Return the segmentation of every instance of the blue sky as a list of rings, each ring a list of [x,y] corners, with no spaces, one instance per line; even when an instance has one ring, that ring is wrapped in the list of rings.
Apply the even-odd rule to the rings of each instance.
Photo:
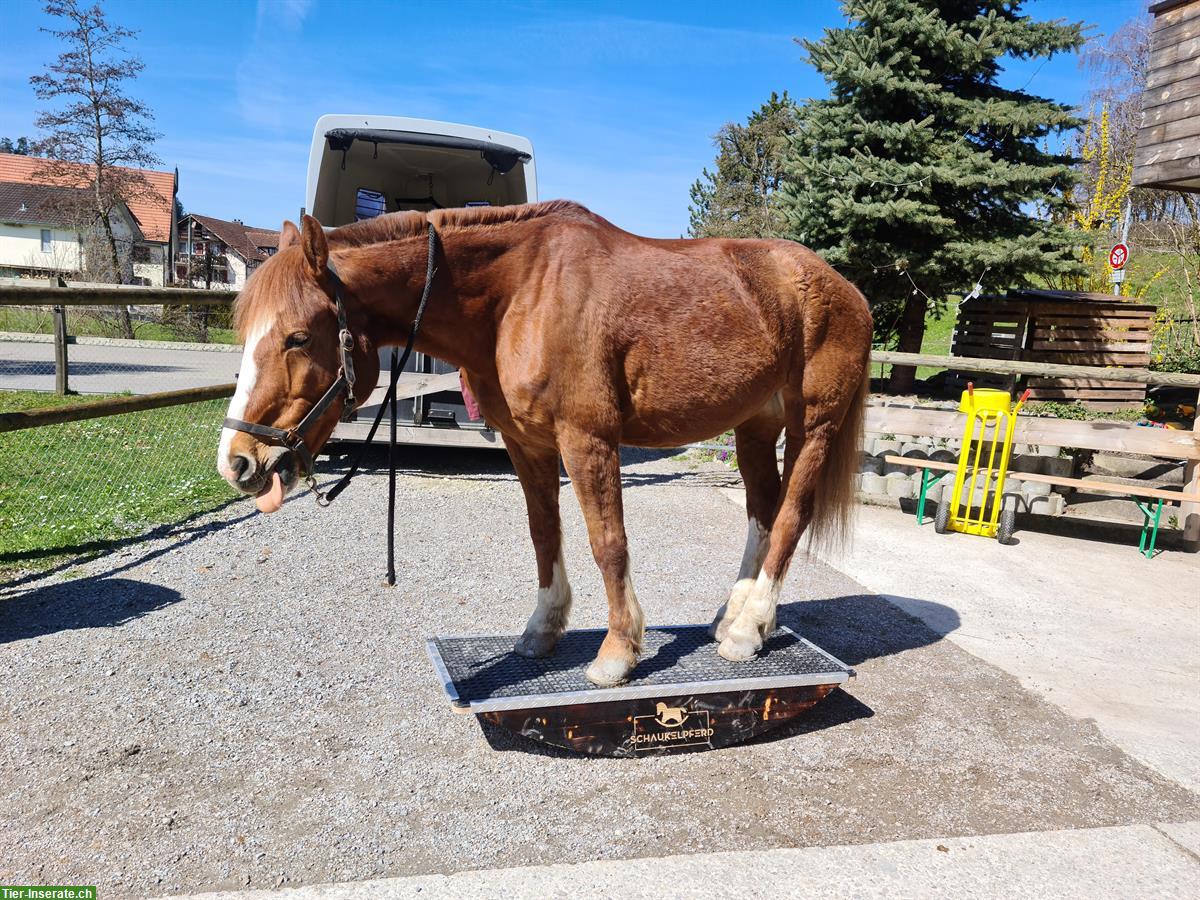
[[[368,2],[364,0],[210,0],[198,3],[110,0],[104,4],[112,21],[141,31],[133,47],[147,66],[133,93],[153,108],[162,138],[155,147],[166,168],[179,167],[181,202],[192,211],[274,228],[302,206],[309,143],[316,118],[325,113],[368,113],[416,116],[472,124],[523,134],[535,143],[541,197],[577,199],[628,230],[654,236],[675,237],[687,231],[688,187],[713,160],[712,134],[726,121],[742,118],[776,89],[800,98],[825,95],[824,84],[804,61],[793,37],[816,37],[842,20],[833,0],[653,3]],[[48,19],[34,0],[1,0],[0,10],[0,136],[32,135],[37,104],[27,79],[57,55],[54,39],[37,31]],[[1065,102],[1078,102],[1087,86],[1074,58],[1061,57],[1044,64],[1015,62],[1004,80]],[[1145,7],[1135,0],[1033,0],[1025,9],[1036,17],[1083,19],[1101,33],[1113,29]]]

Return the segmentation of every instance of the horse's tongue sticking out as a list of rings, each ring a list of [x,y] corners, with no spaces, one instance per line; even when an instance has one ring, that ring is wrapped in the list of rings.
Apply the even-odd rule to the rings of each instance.
[[[262,493],[257,496],[255,501],[259,510],[264,513],[272,513],[276,511],[283,505],[284,490],[281,478],[277,472],[272,472],[270,486]]]

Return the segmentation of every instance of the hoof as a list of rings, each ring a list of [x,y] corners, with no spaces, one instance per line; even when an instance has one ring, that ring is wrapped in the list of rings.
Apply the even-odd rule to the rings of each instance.
[[[718,652],[720,656],[732,662],[744,662],[754,657],[762,647],[762,641],[754,637],[748,638],[744,636],[731,634],[726,636],[721,642],[718,648]]]
[[[557,645],[560,635],[542,632],[526,632],[519,638],[514,646],[514,652],[523,657],[530,658],[543,658],[552,655]]]
[[[625,660],[617,658],[598,658],[590,664],[585,673],[588,680],[598,687],[614,687],[626,681],[637,660]]]

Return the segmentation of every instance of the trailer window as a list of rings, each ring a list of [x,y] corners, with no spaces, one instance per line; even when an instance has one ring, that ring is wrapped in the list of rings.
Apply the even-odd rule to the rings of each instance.
[[[356,221],[376,217],[386,212],[386,199],[384,193],[360,187],[357,191],[355,210]]]

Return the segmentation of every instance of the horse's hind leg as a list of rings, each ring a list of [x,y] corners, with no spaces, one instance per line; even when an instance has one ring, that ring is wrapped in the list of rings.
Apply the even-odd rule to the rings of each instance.
[[[803,383],[784,391],[786,439],[782,497],[771,528],[769,546],[762,567],[740,611],[720,645],[719,653],[728,660],[743,661],[755,655],[775,624],[776,608],[783,581],[800,537],[813,520],[819,488],[828,492],[821,509],[822,525],[827,525],[853,500],[849,488],[852,465],[858,454],[857,440],[865,388],[865,359],[860,367],[848,366],[831,354],[823,358],[810,359]]]
[[[642,611],[635,594],[630,574],[621,490],[619,448],[618,441],[574,429],[560,428],[559,444],[564,464],[572,482],[586,522],[594,558],[602,574],[609,604],[609,629],[596,658],[586,670],[587,679],[599,686],[612,686],[625,681],[641,653],[644,626]]]
[[[736,620],[758,576],[768,549],[772,523],[776,513],[781,485],[776,449],[777,440],[784,425],[782,399],[777,394],[759,413],[734,429],[738,464],[745,485],[748,526],[746,545],[737,579],[726,602],[720,607],[710,628],[710,635],[719,641],[724,640],[732,623]]]
[[[539,590],[536,608],[514,650],[519,654],[528,657],[544,657],[553,652],[566,626],[571,603],[571,591],[563,564],[559,504],[559,457],[556,451],[523,447],[514,440],[506,437],[506,445],[525,494],[530,532],[537,560]]]

